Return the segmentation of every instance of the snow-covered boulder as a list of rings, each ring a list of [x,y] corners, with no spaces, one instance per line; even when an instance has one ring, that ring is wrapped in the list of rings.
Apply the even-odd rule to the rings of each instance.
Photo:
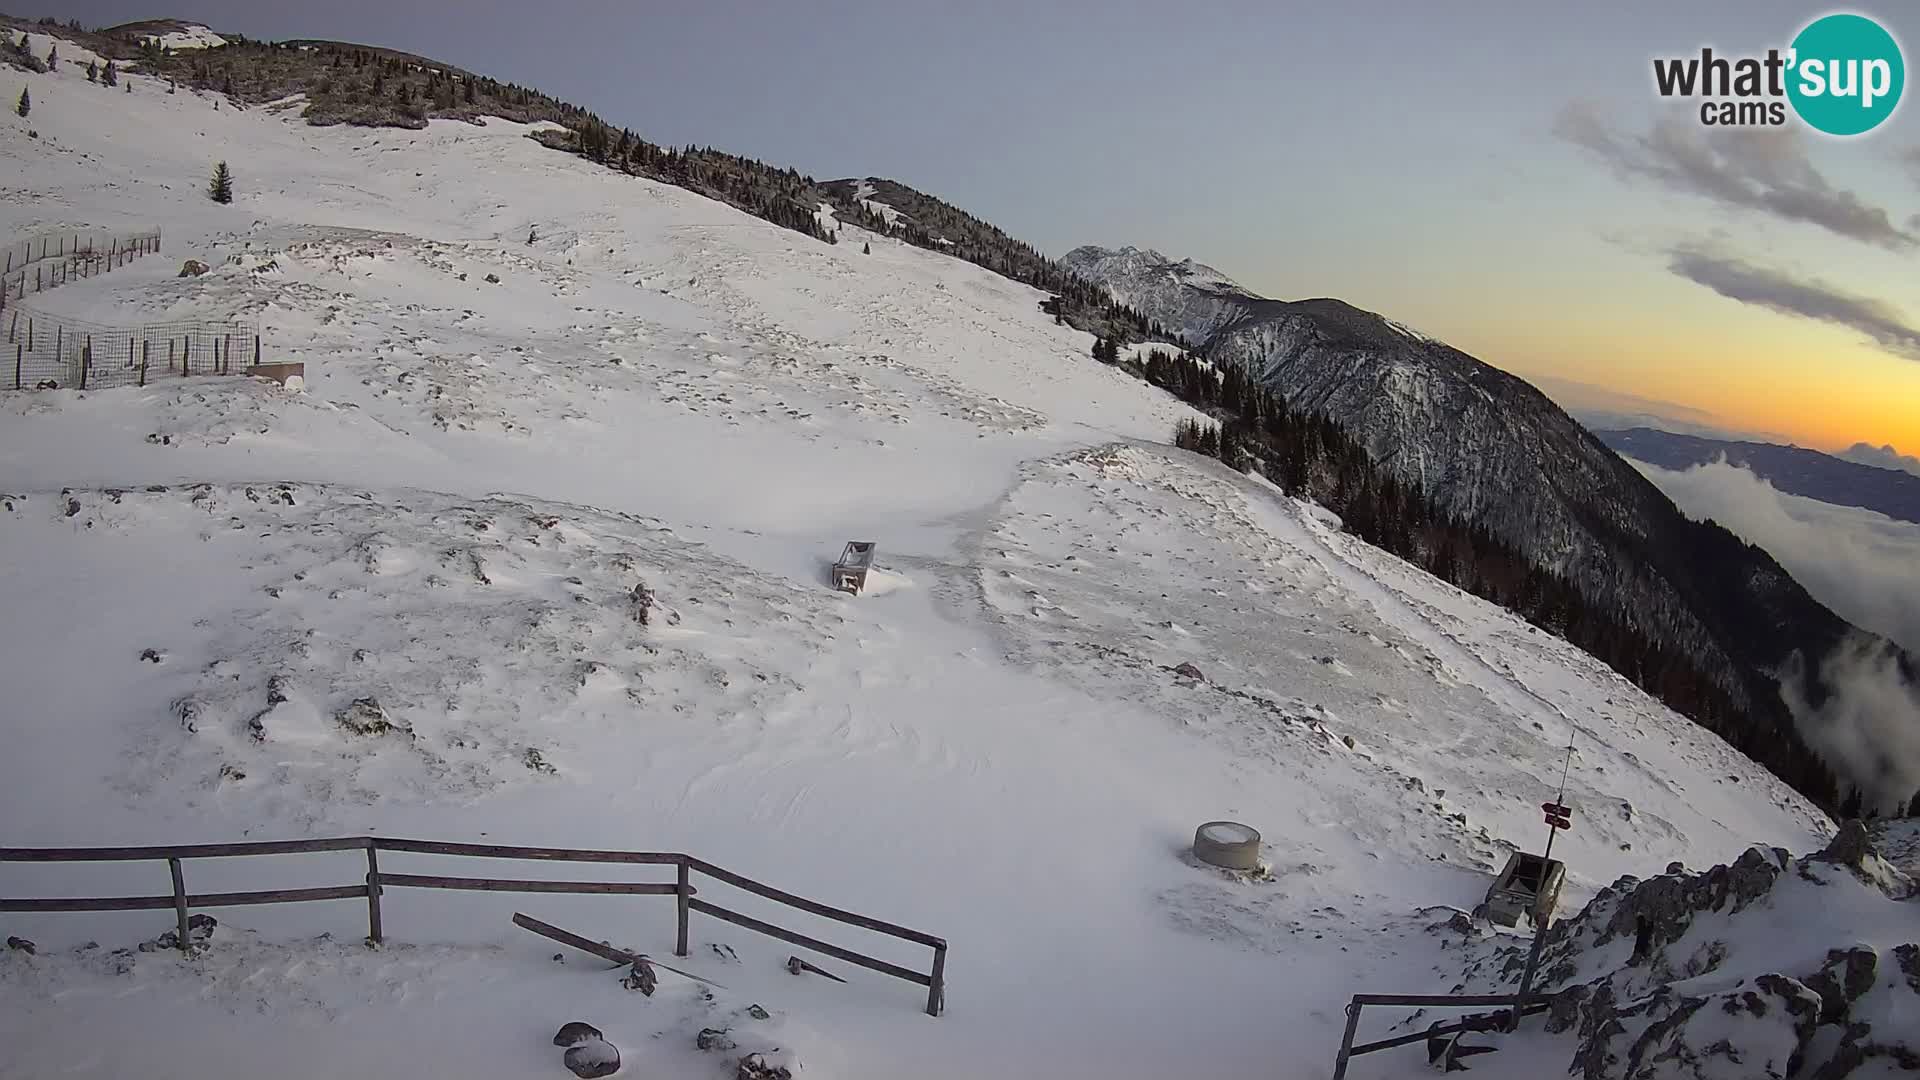
[[[621,1062],[617,1048],[602,1039],[592,1038],[577,1043],[568,1048],[563,1056],[565,1066],[577,1076],[590,1080],[611,1075],[619,1071]]]

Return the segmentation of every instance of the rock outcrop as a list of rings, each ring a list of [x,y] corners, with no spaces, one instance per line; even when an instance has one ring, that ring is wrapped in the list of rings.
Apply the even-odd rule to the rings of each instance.
[[[1920,950],[1920,891],[1910,877],[1879,858],[1859,823],[1848,823],[1822,852],[1796,859],[1781,849],[1751,848],[1732,863],[1695,874],[1676,864],[1645,882],[1627,877],[1600,891],[1579,914],[1552,927],[1543,946],[1541,985],[1552,991],[1545,1029],[1574,1039],[1567,1072],[1584,1080],[1741,1080],[1748,1077],[1848,1080],[1920,1069]],[[1525,960],[1524,946],[1470,940],[1464,991],[1512,991]]]

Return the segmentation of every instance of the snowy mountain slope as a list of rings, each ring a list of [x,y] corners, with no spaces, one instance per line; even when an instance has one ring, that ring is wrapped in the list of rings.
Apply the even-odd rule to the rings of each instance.
[[[1732,696],[1736,742],[1806,791],[1820,792],[1838,771],[1843,792],[1856,785],[1884,806],[1904,797],[1920,761],[1904,761],[1905,729],[1920,718],[1897,716],[1860,737],[1875,753],[1840,753],[1845,741],[1824,729],[1834,721],[1815,709],[1794,717],[1782,697],[1775,674],[1791,664],[1820,669],[1816,701],[1843,684],[1840,659],[1858,631],[1816,601],[1767,555],[1710,526],[1694,526],[1652,485],[1531,385],[1383,317],[1334,300],[1276,301],[1254,296],[1209,268],[1134,249],[1082,247],[1061,260],[1068,269],[1106,286],[1115,298],[1187,337],[1214,363],[1236,367],[1285,396],[1294,407],[1331,417],[1397,478],[1421,489],[1437,511],[1487,528],[1550,573],[1565,577],[1599,610],[1621,612],[1657,642],[1685,653],[1699,673]],[[1917,676],[1910,659],[1880,641],[1890,667]],[[1803,739],[1831,757],[1817,757]]]
[[[0,125],[0,153],[19,193],[0,205],[5,232],[164,225],[166,253],[35,298],[36,307],[109,323],[236,312],[261,322],[267,355],[308,363],[305,394],[239,378],[159,381],[143,389],[0,395],[0,683],[9,688],[0,805],[7,845],[178,842],[362,832],[693,852],[779,887],[943,935],[951,942],[947,1016],[920,1016],[912,988],[845,969],[847,986],[787,974],[789,946],[700,919],[688,967],[784,1018],[809,1076],[1320,1075],[1339,1035],[1344,996],[1362,988],[1444,989],[1428,907],[1471,907],[1505,844],[1538,842],[1532,807],[1576,734],[1573,893],[1677,859],[1705,865],[1755,841],[1803,849],[1826,839],[1825,819],[1762,771],[1559,642],[1334,531],[1316,511],[1188,455],[1151,447],[1187,409],[1087,355],[1091,340],[1038,312],[1040,293],[962,262],[853,229],[830,247],[692,195],[542,149],[509,122],[403,131],[305,127],[292,111],[240,110],[136,76],[112,98],[65,72],[34,79],[36,141]],[[427,1060],[481,1080],[557,1068],[547,1036],[562,1020],[588,1019],[618,1038],[633,1074],[732,1076],[732,1061],[687,1051],[702,1014],[681,992],[646,1002],[506,923],[515,909],[657,953],[671,944],[671,909],[656,900],[393,892],[386,901],[387,951],[359,952],[362,913],[350,904],[224,910],[208,955],[111,954],[164,928],[155,913],[5,916],[39,954],[0,953],[0,1076],[224,1075],[265,1063],[285,1078]],[[155,866],[0,866],[6,896],[156,891]],[[1264,830],[1272,880],[1229,879],[1181,858],[1197,823],[1223,815]],[[194,862],[194,889],[336,884],[365,870],[322,858]],[[915,955],[715,885],[720,903],[907,964]],[[854,537],[879,541],[879,586],[857,599],[825,590],[825,564]],[[240,199],[220,208],[201,194],[212,160],[233,163]],[[383,869],[448,873],[425,855]],[[188,256],[216,266],[206,277],[174,276]],[[1189,660],[1205,684],[1165,671]]]

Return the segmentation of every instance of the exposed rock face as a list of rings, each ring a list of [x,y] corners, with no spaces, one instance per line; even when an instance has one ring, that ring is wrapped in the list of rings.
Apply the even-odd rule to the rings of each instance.
[[[205,263],[198,260],[189,259],[183,262],[180,272],[177,276],[181,278],[201,276],[209,272],[210,267]]]
[[[1749,1078],[1848,1080],[1920,1069],[1920,1026],[1900,1018],[1920,1016],[1920,945],[1903,939],[1920,936],[1920,908],[1912,880],[1876,856],[1863,830],[1854,824],[1818,854],[1794,860],[1783,850],[1752,847],[1731,864],[1692,874],[1677,865],[1647,881],[1624,878],[1597,894],[1581,913],[1552,927],[1543,948],[1541,985],[1552,991],[1544,1029],[1575,1039],[1568,1072],[1582,1080],[1743,1080]],[[1463,989],[1514,990],[1525,949],[1490,941],[1468,965]]]

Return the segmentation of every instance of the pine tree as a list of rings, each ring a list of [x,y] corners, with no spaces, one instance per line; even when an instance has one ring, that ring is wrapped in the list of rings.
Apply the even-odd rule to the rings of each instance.
[[[27,88],[23,88],[16,104],[15,110],[18,116],[25,118],[29,116],[31,105],[30,93]]]
[[[1846,799],[1842,802],[1840,815],[1842,820],[1857,819],[1861,817],[1863,797],[1859,788],[1853,788]]]
[[[871,255],[871,250],[870,243],[863,243],[862,254]]]
[[[99,71],[95,61],[89,60],[87,68],[87,77],[89,82],[97,82],[99,77]]]
[[[216,203],[229,204],[233,201],[234,195],[232,179],[227,163],[221,160],[216,166],[209,189],[209,195]]]
[[[49,55],[46,62],[48,72],[56,71],[59,60],[57,44],[50,46]]]
[[[109,58],[101,74],[101,85],[111,87],[118,84],[116,64]]]
[[[463,80],[464,101],[468,105],[475,105],[476,95],[474,79],[470,77]]]

